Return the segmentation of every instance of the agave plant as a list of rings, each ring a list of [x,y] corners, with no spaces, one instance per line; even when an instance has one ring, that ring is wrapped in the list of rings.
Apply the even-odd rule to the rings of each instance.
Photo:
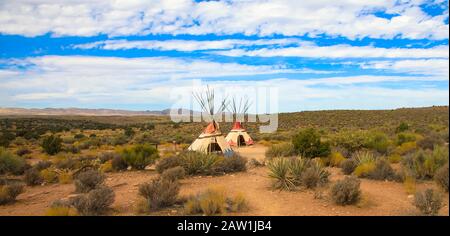
[[[268,164],[269,173],[269,177],[274,179],[275,180],[274,184],[274,188],[282,190],[293,190],[295,187],[295,182],[293,177],[290,172],[290,168],[291,162],[286,158],[273,158]]]

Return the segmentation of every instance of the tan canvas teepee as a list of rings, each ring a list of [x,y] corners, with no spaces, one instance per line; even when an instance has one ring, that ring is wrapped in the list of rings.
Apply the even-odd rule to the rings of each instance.
[[[227,142],[226,142],[224,137],[220,130],[219,124],[215,120],[215,116],[216,116],[214,108],[214,90],[209,90],[209,86],[206,92],[206,97],[200,94],[194,94],[194,96],[199,103],[203,110],[212,120],[205,129],[195,141],[189,146],[188,150],[201,152],[208,153],[222,153],[227,156],[232,154],[232,150]],[[226,100],[223,100],[219,109],[217,109],[221,112],[225,109],[226,105]]]
[[[227,135],[225,139],[231,147],[232,146],[244,146],[253,145],[254,142],[250,136],[242,126],[241,122],[236,121],[233,126],[231,130]]]
[[[225,139],[230,146],[240,146],[251,145],[253,144],[253,140],[243,127],[241,123],[238,119],[247,112],[250,106],[250,104],[247,98],[246,97],[243,101],[243,98],[240,99],[239,106],[237,103],[235,98],[233,98],[230,111],[231,112],[233,113],[233,117],[235,121],[233,126],[231,130],[228,134]]]

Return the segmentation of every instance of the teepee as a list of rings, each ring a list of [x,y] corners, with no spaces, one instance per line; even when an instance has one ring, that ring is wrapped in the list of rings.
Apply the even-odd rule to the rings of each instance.
[[[204,113],[206,113],[212,121],[211,121],[197,139],[189,146],[188,150],[201,152],[208,153],[222,153],[227,156],[232,154],[232,150],[227,142],[226,142],[224,137],[220,130],[219,124],[215,120],[216,115],[220,114],[221,115],[226,106],[226,98],[222,101],[217,114],[214,107],[214,91],[209,89],[209,86],[206,91],[204,96],[200,93],[193,94],[195,98],[200,105]]]
[[[250,106],[248,99],[241,99],[238,106],[235,98],[233,98],[230,111],[233,115],[235,121],[231,130],[228,134],[225,139],[230,146],[246,146],[251,145],[253,144],[253,140],[243,127],[241,122],[239,119],[241,113],[243,118],[244,117],[248,110]]]

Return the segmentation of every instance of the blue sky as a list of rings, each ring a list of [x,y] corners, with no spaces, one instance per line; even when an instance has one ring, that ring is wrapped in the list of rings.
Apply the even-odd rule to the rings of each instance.
[[[178,102],[171,96],[176,88],[188,91],[197,80],[221,90],[240,90],[250,94],[255,88],[277,88],[279,111],[290,111],[336,109],[385,109],[439,105],[448,105],[449,94],[448,1],[366,1],[270,1],[192,1],[188,0],[142,1],[105,1],[94,3],[87,1],[18,1],[0,1],[0,107],[17,107],[34,108],[57,107],[106,108],[136,110],[157,110],[171,107]]]

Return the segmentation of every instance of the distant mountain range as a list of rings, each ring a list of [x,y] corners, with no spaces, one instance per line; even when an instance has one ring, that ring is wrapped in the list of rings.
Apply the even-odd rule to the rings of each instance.
[[[92,116],[144,116],[148,115],[153,116],[165,116],[170,114],[171,109],[167,109],[159,111],[131,111],[127,110],[105,109],[95,109],[73,108],[47,108],[41,109],[33,108],[29,109],[23,108],[0,108],[0,115],[47,115],[45,116],[56,115],[60,116],[67,115]],[[189,110],[183,110],[189,112]]]

